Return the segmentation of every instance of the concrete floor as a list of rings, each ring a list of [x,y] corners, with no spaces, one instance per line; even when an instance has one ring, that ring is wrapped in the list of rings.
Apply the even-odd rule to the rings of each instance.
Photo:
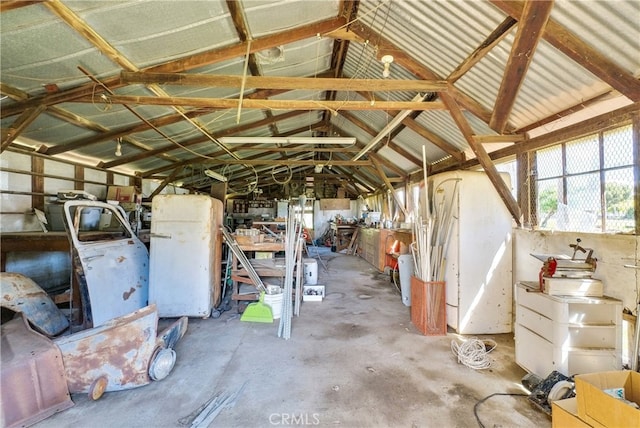
[[[439,337],[422,337],[410,322],[409,309],[401,303],[400,294],[386,275],[380,274],[362,258],[328,252],[321,256],[329,268],[318,267],[319,284],[326,285],[327,293],[324,302],[304,302],[299,317],[293,319],[291,339],[277,338],[278,322],[267,324],[241,322],[235,308],[216,319],[190,319],[188,331],[176,348],[178,359],[169,378],[133,390],[107,393],[98,401],[91,401],[83,394],[73,395],[74,407],[40,422],[36,427],[188,427],[201,406],[216,395],[241,391],[233,407],[223,409],[210,426],[217,427],[258,427],[303,425],[357,427],[478,427],[473,410],[477,401],[493,393],[523,393],[520,380],[526,373],[514,363],[514,342],[511,334],[488,336],[499,344],[490,355],[494,360],[492,369],[476,371],[458,363],[451,351],[451,341],[460,338],[455,334]],[[551,427],[550,419],[531,405],[525,397],[495,396],[482,404],[477,412],[485,427]]]

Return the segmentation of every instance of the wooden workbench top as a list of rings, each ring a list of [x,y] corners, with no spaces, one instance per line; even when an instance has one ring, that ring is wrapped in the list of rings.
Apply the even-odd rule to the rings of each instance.
[[[275,252],[284,251],[285,247],[284,242],[262,242],[258,243],[246,244],[239,245],[240,249],[244,251],[271,252]]]

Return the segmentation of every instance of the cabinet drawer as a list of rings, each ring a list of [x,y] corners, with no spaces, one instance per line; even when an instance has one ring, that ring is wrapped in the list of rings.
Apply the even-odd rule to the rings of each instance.
[[[554,335],[553,321],[546,317],[523,306],[518,306],[516,311],[517,313],[517,323],[539,335],[549,341],[553,341]]]
[[[618,340],[619,330],[616,325],[574,325],[558,324],[554,333],[553,343],[562,344],[566,347],[600,349],[616,349]]]
[[[568,376],[579,374],[601,372],[621,370],[621,366],[620,357],[612,350],[587,350],[578,349],[569,351],[568,355],[562,353],[556,358],[564,358],[568,361],[565,367],[561,366],[557,368],[560,372]],[[556,353],[558,354],[558,349]]]
[[[517,288],[517,304],[528,308],[552,320],[554,312],[554,304],[555,302],[548,298],[548,296],[540,292],[530,291],[526,287],[519,285]]]
[[[565,304],[557,304],[555,310],[554,319],[558,322],[562,323],[585,324],[620,324],[622,308],[620,304],[602,303],[581,303],[577,302],[573,299]]]
[[[537,375],[542,378],[546,378],[554,369],[553,359],[554,353],[553,344],[540,336],[519,324],[516,324],[515,333],[515,359],[517,364],[526,370]]]

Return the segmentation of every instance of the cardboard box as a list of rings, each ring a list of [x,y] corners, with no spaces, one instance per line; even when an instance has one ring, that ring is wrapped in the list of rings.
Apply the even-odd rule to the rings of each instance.
[[[577,410],[577,399],[574,397],[568,399],[553,401],[552,404],[552,428],[588,428],[593,427],[578,417]]]
[[[117,201],[122,204],[123,203],[132,203],[134,204],[141,203],[141,195],[134,186],[109,186],[106,199],[109,200]]]
[[[303,286],[303,301],[322,301],[325,295],[325,286],[321,285],[310,285],[308,286]]]
[[[640,411],[624,401],[602,391],[623,387],[625,399],[640,404],[640,374],[633,371],[625,371],[617,371],[601,372],[579,375],[575,375],[576,394],[579,418],[596,427],[629,427],[633,426],[640,427]]]

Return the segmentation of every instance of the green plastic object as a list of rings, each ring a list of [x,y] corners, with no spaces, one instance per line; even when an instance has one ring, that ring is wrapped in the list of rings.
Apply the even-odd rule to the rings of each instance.
[[[264,292],[260,293],[259,301],[252,303],[247,306],[240,319],[242,321],[250,322],[271,323],[273,322],[273,316],[272,312],[271,307],[264,303]]]

